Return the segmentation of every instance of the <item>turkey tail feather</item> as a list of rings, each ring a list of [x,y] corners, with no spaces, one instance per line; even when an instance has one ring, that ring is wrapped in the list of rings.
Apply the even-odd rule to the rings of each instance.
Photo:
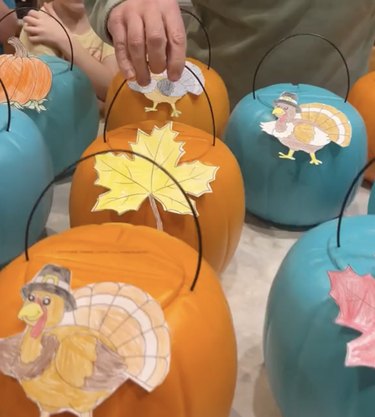
[[[306,120],[313,124],[327,134],[327,135],[331,141],[342,147],[346,147],[350,145],[352,134],[352,127],[346,115],[337,109],[335,107],[320,103],[311,103],[307,104],[300,105],[302,111],[300,114],[301,119]]]
[[[136,287],[124,284],[108,282],[103,282],[82,287],[74,292],[77,305],[77,309],[65,314],[62,325],[75,325],[87,327],[98,332],[108,340],[109,346],[123,359],[128,377],[148,391],[151,391],[163,381],[168,373],[170,361],[170,340],[169,329],[164,317],[163,311],[159,304],[148,294]]]

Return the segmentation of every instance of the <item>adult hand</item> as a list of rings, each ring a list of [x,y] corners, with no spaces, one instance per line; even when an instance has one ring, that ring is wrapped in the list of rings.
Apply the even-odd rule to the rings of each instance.
[[[31,10],[23,19],[25,32],[26,32],[31,43],[42,44],[55,48],[59,50],[66,40],[66,35],[59,24],[50,16],[42,11]],[[42,6],[46,12],[54,17],[60,22],[60,20],[50,4],[47,3]]]
[[[184,68],[186,51],[186,36],[183,21],[177,0],[126,0],[110,12],[107,24],[108,30],[112,37],[118,63],[121,70],[127,79],[135,78],[140,85],[147,85],[150,81],[150,70],[154,73],[160,73],[167,69],[168,77],[171,81],[177,81],[180,77]]]

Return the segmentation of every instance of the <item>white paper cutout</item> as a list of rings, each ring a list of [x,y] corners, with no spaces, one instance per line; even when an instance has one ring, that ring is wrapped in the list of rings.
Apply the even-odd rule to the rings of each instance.
[[[288,154],[279,151],[279,157],[283,159],[295,160],[294,153],[298,151],[303,151],[310,155],[310,164],[319,165],[323,162],[317,159],[315,153],[331,142],[333,142],[342,147],[346,147],[350,145],[352,130],[350,122],[344,113],[334,107],[321,103],[311,103],[298,105],[297,98],[297,94],[285,92],[274,102],[274,107],[272,114],[278,119],[270,122],[261,122],[260,127],[266,133],[275,137],[285,146],[289,148]]]
[[[105,282],[88,285],[74,291],[70,290],[71,273],[68,269],[53,265],[43,267],[31,282],[21,289],[25,302],[19,313],[19,318],[25,322],[27,326],[24,333],[4,339],[0,339],[0,372],[17,379],[28,397],[38,405],[42,417],[47,417],[66,411],[81,417],[92,417],[93,410],[127,381],[131,380],[150,393],[164,381],[169,371],[170,361],[170,334],[161,307],[151,296],[134,286],[112,282]]]
[[[150,84],[144,87],[140,86],[136,81],[128,81],[128,86],[133,90],[141,93],[153,103],[152,107],[145,107],[145,112],[157,112],[159,103],[168,103],[172,109],[171,117],[178,117],[181,115],[181,111],[177,109],[176,102],[189,93],[196,95],[202,94],[203,88],[194,76],[188,69],[184,68],[181,78],[175,82],[169,81],[166,70],[160,74],[151,74],[151,80]],[[204,87],[205,80],[200,68],[188,61],[186,61],[186,66],[191,69],[198,78]]]

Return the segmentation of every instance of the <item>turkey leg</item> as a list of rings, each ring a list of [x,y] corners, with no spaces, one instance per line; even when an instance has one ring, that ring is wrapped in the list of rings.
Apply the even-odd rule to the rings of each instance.
[[[294,151],[290,149],[288,153],[289,154],[285,154],[281,152],[277,153],[279,154],[279,158],[284,159],[296,160],[295,159],[293,156],[295,151]]]
[[[158,111],[157,107],[159,103],[160,102],[153,102],[153,107],[145,107],[145,112],[153,112],[151,111],[155,112]]]
[[[40,417],[50,417],[50,413],[45,411],[41,411]]]
[[[311,161],[310,159],[310,164],[318,165],[322,164],[322,161],[318,160],[315,155],[315,153],[310,153]]]
[[[81,417],[93,417],[92,411],[88,411],[90,412],[81,413],[80,416]]]
[[[170,103],[170,104],[172,108],[171,118],[172,117],[179,117],[182,113],[181,111],[177,110],[176,105],[175,103]]]

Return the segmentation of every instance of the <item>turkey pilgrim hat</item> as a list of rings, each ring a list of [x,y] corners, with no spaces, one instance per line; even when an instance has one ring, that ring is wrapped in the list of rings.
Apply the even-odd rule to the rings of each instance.
[[[282,92],[278,99],[273,102],[274,106],[276,106],[280,103],[282,103],[290,105],[294,107],[295,107],[297,112],[301,112],[301,109],[297,101],[297,95],[293,93],[284,92]]]
[[[30,283],[24,286],[21,291],[23,298],[27,299],[30,294],[34,291],[45,291],[60,296],[64,301],[65,311],[71,311],[76,309],[76,301],[70,291],[71,275],[70,270],[56,265],[48,264],[39,271]]]

